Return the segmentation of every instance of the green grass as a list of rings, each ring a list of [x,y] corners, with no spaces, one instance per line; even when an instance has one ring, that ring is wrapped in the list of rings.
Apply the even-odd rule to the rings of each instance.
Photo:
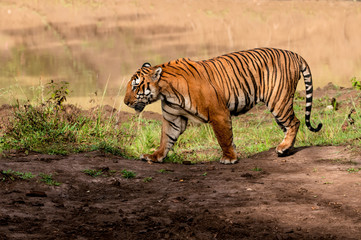
[[[360,171],[361,169],[361,168],[355,168],[351,167],[353,168],[348,168],[346,171],[350,173],[356,173]]]
[[[251,168],[251,171],[262,171],[262,168],[260,168],[256,166],[256,168],[255,166],[252,170]]]
[[[44,102],[22,104],[18,103],[14,106],[11,118],[8,124],[0,129],[0,151],[6,154],[8,150],[17,150],[25,152],[34,152],[52,154],[64,154],[92,151],[99,151],[128,158],[138,158],[141,154],[154,152],[159,145],[161,130],[161,121],[143,119],[136,116],[125,122],[118,123],[115,114],[107,117],[103,114],[102,106],[92,115],[80,111],[67,113],[65,103],[68,92],[65,84],[62,85],[50,85],[55,95],[49,92],[50,97]],[[295,98],[294,110],[301,122],[296,142],[295,147],[322,145],[349,145],[353,148],[361,149],[361,109],[359,104],[360,94],[357,99],[346,100],[339,103],[343,106],[338,111],[326,110],[331,98],[326,96],[314,100],[311,117],[314,127],[322,121],[323,127],[321,131],[317,133],[310,132],[305,125],[304,116],[304,110],[305,100],[300,97]],[[281,142],[284,137],[283,133],[274,120],[272,116],[264,106],[256,106],[256,111],[232,118],[232,124],[236,149],[240,157],[245,157],[274,148]],[[173,148],[168,154],[164,162],[173,162],[180,163],[186,160],[192,162],[220,160],[222,153],[210,124],[194,124],[190,123],[183,135],[181,135]],[[356,123],[343,131],[341,127],[352,107],[357,111],[352,116]]]
[[[134,178],[136,175],[136,173],[132,171],[129,171],[125,169],[121,171],[122,177],[125,178],[129,179],[130,178]]]
[[[17,179],[26,180],[31,179],[35,177],[31,172],[24,172],[16,171],[9,169],[8,170],[4,170],[0,172],[1,173],[0,180],[0,181],[4,181],[8,180],[8,179],[13,181]]]
[[[102,169],[86,169],[82,171],[84,173],[92,177],[98,177],[102,176],[107,177],[114,175],[117,171],[115,170],[111,170],[108,168],[104,168]]]
[[[157,171],[160,173],[169,173],[170,171],[166,169],[161,169]]]
[[[47,174],[41,173],[39,174],[40,180],[40,181],[45,183],[46,184],[50,186],[60,186],[61,183],[58,182],[54,180],[52,174]]]
[[[84,173],[88,175],[93,177],[97,177],[103,175],[103,173],[102,169],[97,169],[99,170],[95,169],[86,169],[82,171]]]
[[[15,171],[11,169],[7,169],[9,170],[4,170],[0,171],[0,182],[3,182],[11,180],[11,181],[22,180],[29,180],[35,178],[36,178],[40,181],[50,186],[58,186],[62,183],[60,183],[53,179],[53,175],[51,174],[40,173],[36,175],[30,172],[25,172]]]
[[[143,182],[146,183],[150,182],[154,179],[151,177],[145,177],[144,179],[143,177]]]

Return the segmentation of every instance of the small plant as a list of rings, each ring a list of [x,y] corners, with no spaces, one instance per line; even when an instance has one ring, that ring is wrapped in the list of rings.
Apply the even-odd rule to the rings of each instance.
[[[143,182],[146,183],[150,182],[154,179],[151,177],[147,177],[143,179]]]
[[[203,176],[207,176],[207,174],[209,173],[205,172],[201,175]]]
[[[20,177],[20,178],[24,180],[31,179],[35,177],[31,172],[23,172],[25,173],[21,172],[15,172],[16,175]]]
[[[354,88],[357,90],[361,90],[361,81],[359,80],[355,77],[354,76],[351,80],[352,86]]]
[[[101,176],[108,177],[115,174],[118,171],[114,170],[110,170],[109,167],[103,167],[105,168],[97,169],[86,169],[82,171],[84,173],[88,175],[93,177],[97,177]]]
[[[256,168],[255,166],[252,170],[251,168],[251,171],[262,171],[262,168],[260,168],[256,166]]]
[[[53,104],[57,109],[61,109],[63,108],[62,104],[67,100],[67,97],[70,91],[69,91],[68,87],[69,83],[65,81],[60,81],[62,82],[57,83],[52,80],[47,84],[47,85],[49,97],[47,101]]]
[[[172,170],[162,169],[160,169],[159,172],[162,173],[167,173],[172,172]]]
[[[13,180],[11,181],[18,179],[25,180],[30,179],[36,177],[30,172],[24,172],[14,171],[10,169],[8,170],[0,171],[1,175],[3,175],[1,181],[4,181],[8,179]]]
[[[121,171],[122,177],[125,178],[129,179],[130,178],[134,178],[136,175],[136,173],[132,171],[129,171],[125,169]]]
[[[40,172],[39,177],[41,177],[40,181],[41,181],[48,185],[53,186],[59,186],[60,184],[60,183],[54,180],[52,174],[47,174],[41,173]]]
[[[103,175],[103,173],[102,169],[97,170],[95,169],[85,169],[87,170],[83,170],[83,174],[84,173],[88,175],[93,177],[97,177]]]
[[[355,168],[351,167],[353,168],[348,168],[346,171],[350,173],[356,173],[360,171],[361,169],[361,168]]]

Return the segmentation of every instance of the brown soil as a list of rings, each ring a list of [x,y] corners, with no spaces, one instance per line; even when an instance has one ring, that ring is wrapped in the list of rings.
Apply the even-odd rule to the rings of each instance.
[[[77,154],[68,156],[53,156],[38,154],[23,155],[19,154],[0,159],[0,169],[4,170],[11,169],[23,172],[42,173],[52,173],[56,181],[60,182],[61,186],[48,186],[37,178],[28,180],[4,178],[0,183],[0,239],[244,239],[358,239],[361,232],[361,208],[359,194],[361,190],[361,181],[360,172],[350,173],[346,169],[360,167],[361,160],[360,156],[352,156],[346,147],[320,147],[298,148],[292,156],[277,158],[274,149],[243,159],[236,165],[222,165],[217,162],[192,165],[170,164],[150,164],[140,161],[128,160],[98,152]],[[92,177],[81,172],[86,169],[103,169],[106,176]],[[124,169],[136,172],[136,178],[124,179],[119,172]],[[145,178],[151,178],[150,182],[144,182]],[[259,167],[262,171],[255,171],[255,167]]]

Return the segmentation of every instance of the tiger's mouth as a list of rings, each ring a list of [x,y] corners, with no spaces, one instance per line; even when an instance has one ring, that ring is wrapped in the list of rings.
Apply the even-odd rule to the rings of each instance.
[[[141,103],[137,103],[134,107],[135,111],[139,113],[143,111],[146,105],[145,103],[139,102]]]

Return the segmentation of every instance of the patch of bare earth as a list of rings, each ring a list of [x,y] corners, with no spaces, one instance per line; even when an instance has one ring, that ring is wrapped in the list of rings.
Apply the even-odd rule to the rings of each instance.
[[[237,165],[222,165],[217,162],[192,165],[170,164],[150,164],[141,161],[127,160],[98,152],[76,154],[68,156],[54,156],[32,154],[28,156],[17,154],[0,159],[0,169],[4,170],[11,169],[24,172],[41,173],[52,173],[56,181],[60,182],[61,186],[48,186],[38,179],[22,180],[17,179],[0,181],[0,239],[243,239],[358,239],[361,231],[361,201],[359,195],[361,188],[361,172],[349,173],[347,169],[360,167],[361,160],[360,156],[353,156],[343,147],[318,147],[298,148],[293,155],[278,159],[273,149],[241,160]],[[99,177],[92,177],[81,172],[86,169],[105,169],[110,173]],[[124,169],[136,172],[136,178],[125,179],[119,172]]]

